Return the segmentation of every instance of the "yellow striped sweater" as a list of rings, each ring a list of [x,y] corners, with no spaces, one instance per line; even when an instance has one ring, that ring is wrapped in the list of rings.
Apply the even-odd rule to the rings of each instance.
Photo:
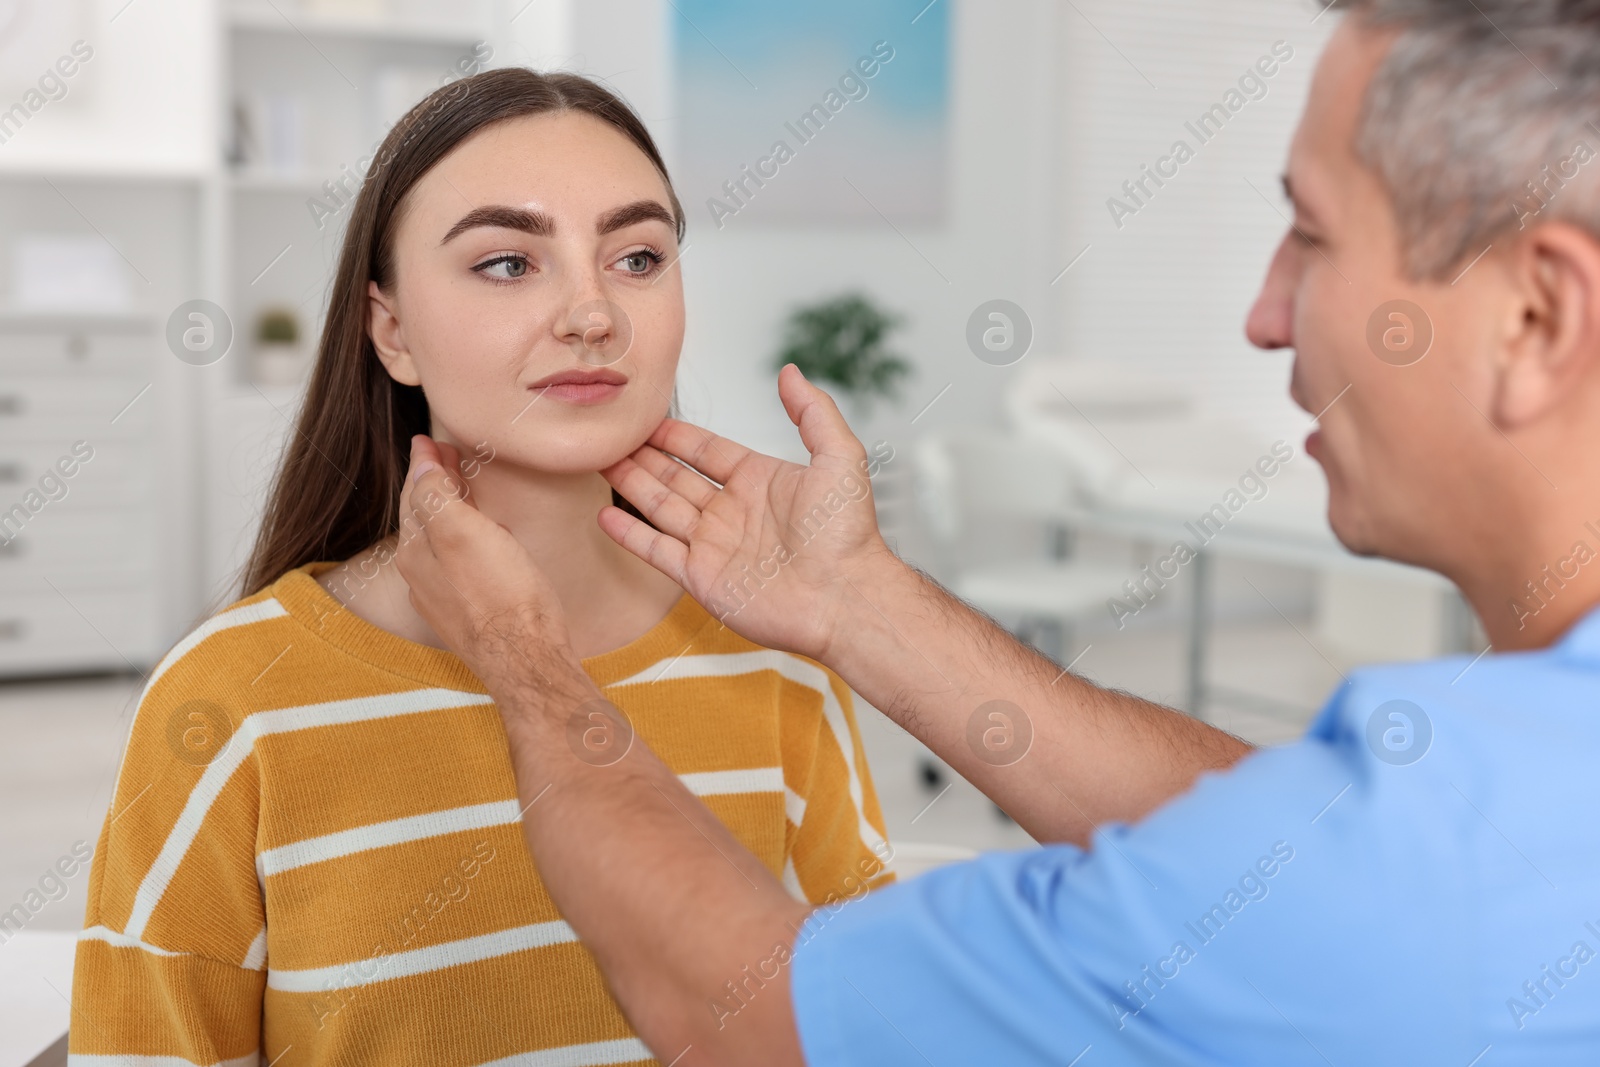
[[[203,623],[162,658],[144,688],[94,861],[74,974],[70,1047],[73,1063],[175,1067],[216,1064],[598,1065],[654,1062],[609,995],[599,971],[544,889],[520,832],[517,793],[499,714],[480,682],[455,655],[392,635],[350,612],[314,579],[331,561],[299,567]],[[629,719],[637,733],[796,895],[818,904],[889,880],[883,819],[870,781],[847,686],[811,660],[758,647],[732,634],[686,595],[650,632],[620,649],[584,660],[582,666]]]

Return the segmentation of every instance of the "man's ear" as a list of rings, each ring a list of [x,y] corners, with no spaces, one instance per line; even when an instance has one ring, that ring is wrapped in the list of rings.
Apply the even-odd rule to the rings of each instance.
[[[393,298],[383,292],[375,281],[369,281],[369,302],[368,329],[378,356],[392,378],[403,385],[420,386],[420,378],[406,343],[396,304]]]
[[[1584,378],[1600,370],[1600,240],[1583,229],[1562,221],[1541,225],[1519,238],[1511,249],[1506,266],[1515,293],[1498,362],[1494,416],[1496,424],[1508,429],[1527,425],[1543,417],[1581,387]]]

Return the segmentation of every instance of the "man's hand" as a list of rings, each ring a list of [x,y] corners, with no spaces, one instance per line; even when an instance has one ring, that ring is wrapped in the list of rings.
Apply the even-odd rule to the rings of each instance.
[[[649,519],[655,530],[618,508],[605,508],[599,523],[614,540],[677,581],[716,616],[756,643],[823,659],[849,606],[851,577],[865,563],[892,558],[877,528],[865,449],[849,429],[833,400],[790,364],[779,373],[779,395],[812,458],[805,467],[753,451],[693,425],[668,418],[636,452],[601,473]]]
[[[456,449],[418,434],[412,440],[411,466],[401,496],[402,533],[395,561],[409,587],[411,603],[449,648],[456,652],[492,692],[531,681],[560,694],[570,708],[598,694],[572,652],[562,608],[550,584],[509,530],[478,511],[459,469]]]
[[[417,610],[487,686],[503,718],[522,809],[522,831],[552,899],[598,962],[626,1015],[661,1062],[801,1067],[801,1050],[790,1003],[787,968],[766,983],[762,996],[727,1027],[706,1007],[752,963],[770,957],[776,945],[790,946],[811,908],[791,898],[779,882],[643,743],[631,744],[617,758],[595,762],[574,746],[569,720],[584,706],[603,699],[571,651],[563,615],[553,590],[516,538],[473,506],[452,450],[418,434],[401,503],[403,534],[396,560]],[[617,876],[643,869],[650,879]]]
[[[1108,821],[1132,821],[1191,785],[1201,771],[1228,766],[1250,750],[1243,742],[1181,713],[1074,677],[892,555],[877,530],[863,450],[829,397],[789,365],[780,373],[779,395],[812,458],[809,467],[783,462],[675,420],[667,420],[634,455],[602,473],[657,529],[611,507],[601,512],[600,525],[618,542],[674,579],[739,635],[757,643],[810,656],[836,672],[863,699],[909,731],[986,794],[1039,841],[1086,843],[1094,828]]]

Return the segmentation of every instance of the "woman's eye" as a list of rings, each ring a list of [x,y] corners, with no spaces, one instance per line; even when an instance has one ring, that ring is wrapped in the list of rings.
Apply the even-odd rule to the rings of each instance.
[[[618,261],[623,268],[625,272],[641,275],[650,274],[662,261],[662,256],[654,251],[646,249],[630,253]]]
[[[529,263],[525,257],[508,255],[496,257],[476,266],[474,270],[494,280],[501,281],[514,280],[525,276],[529,269]]]

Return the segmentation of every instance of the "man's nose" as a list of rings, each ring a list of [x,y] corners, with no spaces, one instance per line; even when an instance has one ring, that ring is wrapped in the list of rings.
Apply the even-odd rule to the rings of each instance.
[[[1280,242],[1246,322],[1246,335],[1251,344],[1266,351],[1293,346],[1293,315],[1294,295],[1298,274],[1298,257],[1293,235],[1290,231]]]

